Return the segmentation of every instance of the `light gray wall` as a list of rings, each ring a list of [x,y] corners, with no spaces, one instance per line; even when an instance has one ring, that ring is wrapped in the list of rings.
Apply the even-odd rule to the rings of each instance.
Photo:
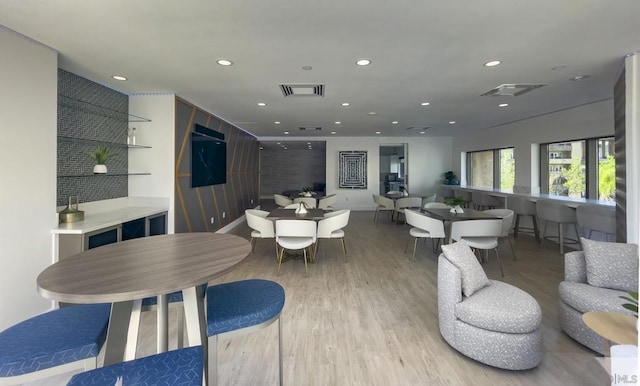
[[[36,279],[38,274],[52,262],[52,241],[51,230],[57,225],[56,202],[56,162],[57,52],[0,27],[0,46],[2,50],[0,57],[0,71],[3,75],[0,103],[0,170],[3,182],[0,191],[0,284],[0,330],[51,308],[52,304],[37,293]]]

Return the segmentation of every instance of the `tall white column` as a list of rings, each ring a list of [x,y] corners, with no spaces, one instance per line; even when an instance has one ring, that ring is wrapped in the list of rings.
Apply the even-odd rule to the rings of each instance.
[[[626,73],[626,107],[625,111],[626,119],[626,187],[627,191],[626,194],[627,200],[626,204],[627,226],[627,242],[636,243],[640,242],[640,53],[627,57],[625,61]]]

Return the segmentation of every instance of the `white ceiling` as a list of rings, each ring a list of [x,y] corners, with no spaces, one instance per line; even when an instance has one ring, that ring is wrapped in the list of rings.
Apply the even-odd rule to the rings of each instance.
[[[371,1],[249,0],[220,1],[118,0],[4,0],[0,2],[0,24],[59,51],[59,67],[127,93],[174,93],[261,138],[282,136],[285,130],[302,137],[337,136],[389,136],[454,135],[613,97],[612,88],[626,54],[640,50],[640,0],[510,0],[458,0],[444,1],[422,0]],[[504,83],[530,83],[547,85],[518,97],[479,96],[485,92]],[[325,84],[325,97],[284,97],[278,86],[282,84]],[[360,58],[371,58],[373,64],[359,68],[354,62]],[[234,61],[234,66],[222,67],[215,63],[220,57]],[[488,69],[482,64],[497,58],[502,65]],[[109,77],[117,73],[130,80],[120,83]],[[424,134],[406,127],[432,127]],[[300,127],[322,127],[321,131],[299,131]],[[591,75],[583,81],[570,81],[572,76]],[[496,106],[503,102],[511,104],[504,109]],[[341,107],[340,102],[351,102],[350,107]],[[432,103],[427,108],[419,105],[424,101]],[[258,101],[267,103],[267,107],[257,107]]]

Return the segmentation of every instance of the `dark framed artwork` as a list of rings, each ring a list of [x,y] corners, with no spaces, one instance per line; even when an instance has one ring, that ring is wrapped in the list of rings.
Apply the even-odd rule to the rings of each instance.
[[[346,189],[367,189],[367,151],[339,151],[339,188]]]

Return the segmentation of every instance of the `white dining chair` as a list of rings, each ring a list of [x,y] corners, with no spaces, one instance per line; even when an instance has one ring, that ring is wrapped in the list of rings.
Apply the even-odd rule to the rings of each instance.
[[[293,200],[285,196],[278,194],[274,194],[274,196],[275,204],[279,206],[280,207],[285,207],[288,205],[293,203]]]
[[[301,206],[300,205],[299,203],[294,203],[286,205],[283,209],[297,209]]]
[[[437,194],[433,194],[432,196],[425,197],[422,202],[423,206],[424,205],[428,203],[436,202],[437,200]]]
[[[424,204],[423,208],[426,209],[449,209],[452,208],[448,205],[444,203],[440,202],[428,202]]]
[[[511,242],[510,234],[514,226],[514,218],[515,214],[513,210],[507,209],[490,209],[483,212],[502,219],[502,223],[501,234],[498,239],[506,239],[509,243],[510,249],[513,256],[514,260],[516,260],[516,256],[512,241]]]
[[[379,212],[390,212],[392,215],[395,209],[395,204],[393,200],[389,198],[376,194],[372,194],[373,200],[375,204],[377,204],[376,210],[374,216],[374,223],[378,223]]]
[[[330,194],[332,195],[325,196],[319,199],[318,202],[318,208],[327,210],[331,210],[331,205],[332,205],[336,202],[337,198],[336,194]]]
[[[285,250],[303,250],[304,261],[305,265],[305,273],[308,273],[307,262],[307,249],[315,244],[317,237],[317,225],[315,221],[307,220],[276,220],[276,242],[280,248],[278,256],[278,273],[279,273]],[[311,256],[312,262],[315,258]]]
[[[314,256],[317,256],[317,252],[320,241],[320,239],[339,239],[341,240],[346,263],[347,257],[347,252],[344,239],[345,233],[343,229],[348,223],[350,214],[350,210],[344,210],[332,211],[329,216],[325,215],[325,218],[319,221],[317,227],[317,240],[315,246]]]
[[[483,250],[485,253],[485,259],[488,258],[488,251],[493,248],[500,266],[502,276],[504,277],[504,271],[497,248],[498,246],[498,238],[502,233],[502,219],[489,219],[485,220],[476,220],[456,221],[452,222],[451,229],[451,236],[452,240],[457,241],[463,240],[472,248],[478,250]]]
[[[317,202],[316,198],[312,197],[298,197],[293,199],[293,203],[299,204],[301,202],[305,203],[306,208],[316,208],[317,204]]]
[[[422,199],[419,197],[403,197],[396,200],[395,205],[395,209],[394,214],[396,217],[396,221],[399,221],[401,214],[403,216],[406,209],[419,209],[422,204]]]
[[[445,238],[445,231],[443,222],[439,220],[426,216],[414,210],[406,209],[405,214],[407,224],[411,225],[412,227],[409,232],[410,236],[414,237],[413,260],[414,262],[418,239],[423,238],[430,238],[432,241],[434,254],[437,249],[437,245],[434,239],[438,240],[438,243]],[[406,254],[409,241],[406,242],[404,253]]]
[[[266,218],[269,212],[256,209],[247,209],[245,212],[246,219],[248,226],[252,229],[251,236],[251,241],[252,253],[255,252],[256,239],[275,239],[274,222]],[[276,246],[276,257],[277,255],[277,244]]]

